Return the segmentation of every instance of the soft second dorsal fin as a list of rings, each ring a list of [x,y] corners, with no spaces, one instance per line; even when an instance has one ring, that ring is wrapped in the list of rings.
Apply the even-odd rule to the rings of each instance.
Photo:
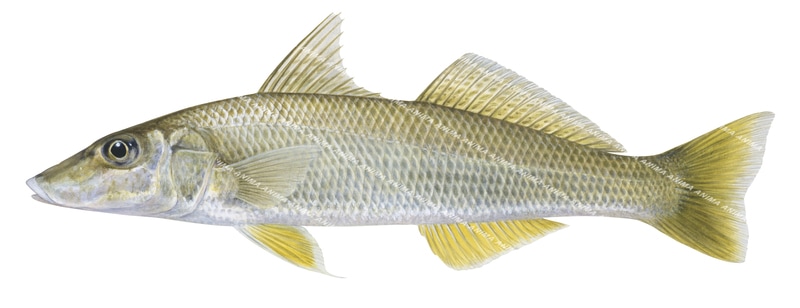
[[[346,74],[339,52],[340,48],[339,41],[341,34],[340,28],[342,21],[337,14],[332,14],[325,19],[292,50],[271,74],[260,88],[258,93],[308,93],[376,97],[380,97],[379,94],[368,91],[354,83],[351,77]]]
[[[433,81],[417,100],[432,103],[488,116],[537,130],[593,148],[611,152],[625,152],[623,146],[606,133],[600,130],[598,126],[566,104],[535,84],[493,61],[474,54],[466,54],[452,64]]]

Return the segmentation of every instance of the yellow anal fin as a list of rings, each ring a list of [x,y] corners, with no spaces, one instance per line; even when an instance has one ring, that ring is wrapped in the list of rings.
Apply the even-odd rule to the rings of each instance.
[[[493,260],[507,252],[521,247],[567,225],[544,219],[533,219],[475,223],[464,223],[429,225],[419,225],[420,233],[425,236],[433,253],[439,257],[446,265],[459,270],[477,268]]]
[[[255,243],[264,249],[297,266],[305,269],[330,275],[325,268],[321,250],[313,237],[303,227],[280,225],[263,224],[259,225],[247,225],[234,227],[240,232]]]
[[[417,99],[416,101],[427,102],[483,115],[533,129],[589,147],[610,152],[625,152],[624,148],[608,134],[600,130],[597,125],[562,101],[535,84],[493,61],[474,54],[466,54],[452,64],[439,75]]]

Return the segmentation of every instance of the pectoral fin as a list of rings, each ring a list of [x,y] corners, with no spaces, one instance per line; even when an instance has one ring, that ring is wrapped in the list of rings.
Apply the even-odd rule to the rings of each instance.
[[[543,219],[533,219],[531,220],[520,220],[477,223],[465,223],[430,225],[419,225],[420,233],[426,237],[433,253],[438,256],[446,265],[459,270],[477,268],[493,260],[507,252],[521,247],[566,226],[560,223]]]
[[[264,249],[293,264],[302,268],[330,275],[325,269],[321,250],[312,236],[303,227],[279,225],[261,224],[263,225],[247,225],[234,227],[240,232],[255,243]]]
[[[239,187],[236,197],[256,207],[267,208],[284,201],[290,195],[294,192],[298,184],[304,180],[309,167],[313,160],[319,156],[321,150],[318,146],[310,145],[304,145],[277,149],[259,154],[230,165],[234,171],[234,176],[238,179]]]

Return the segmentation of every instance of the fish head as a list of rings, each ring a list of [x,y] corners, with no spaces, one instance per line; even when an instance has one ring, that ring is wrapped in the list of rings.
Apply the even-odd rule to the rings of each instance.
[[[157,130],[143,131],[130,130],[112,134],[100,139],[85,149],[28,180],[27,185],[35,192],[34,199],[45,203],[72,208],[132,215],[147,216],[169,210],[175,203],[175,193],[169,189],[169,185],[163,185],[164,177],[167,173],[165,160],[169,153],[169,148],[162,133]]]

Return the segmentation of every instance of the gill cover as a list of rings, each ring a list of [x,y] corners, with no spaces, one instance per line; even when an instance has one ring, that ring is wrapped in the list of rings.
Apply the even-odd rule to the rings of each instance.
[[[170,190],[175,197],[175,204],[170,210],[159,215],[161,217],[179,217],[193,212],[202,201],[214,172],[214,165],[218,158],[216,153],[206,151],[206,145],[204,139],[194,131],[188,130],[181,130],[173,134],[170,138],[170,156],[168,170]]]

